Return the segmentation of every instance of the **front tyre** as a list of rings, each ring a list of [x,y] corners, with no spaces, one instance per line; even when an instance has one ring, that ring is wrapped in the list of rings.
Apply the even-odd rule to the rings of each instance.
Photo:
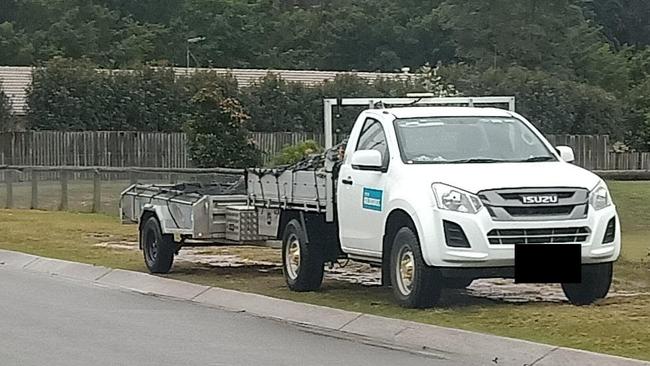
[[[403,227],[394,235],[390,264],[391,281],[394,296],[400,306],[408,308],[426,308],[431,307],[437,303],[440,297],[443,284],[443,279],[437,270],[427,265],[423,259],[418,239],[413,230],[409,227]]]
[[[145,263],[150,273],[159,273],[163,274],[169,272],[173,263],[176,246],[172,235],[163,235],[158,219],[154,216],[150,216],[143,224],[140,233],[140,241],[143,251]]]
[[[468,278],[445,278],[444,283],[445,287],[451,289],[463,289],[468,287],[472,284],[473,280],[474,279]]]
[[[283,258],[283,271],[286,283],[290,290],[300,292],[314,291],[319,289],[322,283],[324,272],[324,261],[321,248],[316,245],[308,245],[306,241],[306,236],[300,222],[293,218],[286,226],[284,231],[282,248]]]
[[[588,305],[593,303],[599,299],[605,298],[611,286],[613,271],[613,263],[601,263],[603,264],[587,265],[582,266],[582,283],[568,283],[562,284],[563,291],[571,303],[575,305]]]

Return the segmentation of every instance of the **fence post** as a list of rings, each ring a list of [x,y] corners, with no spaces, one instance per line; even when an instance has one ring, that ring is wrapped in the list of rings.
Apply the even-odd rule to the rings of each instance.
[[[31,200],[30,209],[38,209],[38,172],[32,168],[31,173]]]
[[[130,170],[129,173],[129,180],[131,185],[136,184],[137,182],[137,172],[133,170]]]
[[[169,176],[170,185],[171,184],[176,184],[178,180],[178,178],[177,174],[171,173]]]
[[[100,212],[101,206],[101,175],[98,169],[94,171],[93,184],[93,208],[91,212],[96,213]]]
[[[60,171],[61,193],[61,203],[59,209],[59,210],[64,211],[68,210],[68,171],[66,170],[62,170]]]
[[[13,191],[14,171],[10,170],[7,170],[6,175],[6,208],[8,209],[12,209],[14,205],[13,195]]]

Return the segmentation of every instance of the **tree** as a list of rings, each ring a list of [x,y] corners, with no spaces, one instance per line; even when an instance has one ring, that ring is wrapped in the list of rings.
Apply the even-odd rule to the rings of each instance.
[[[256,131],[301,131],[312,130],[314,120],[318,120],[320,110],[312,107],[320,100],[318,91],[314,88],[309,88],[302,84],[287,82],[276,75],[270,73],[247,89],[243,101],[250,112],[252,128]]]
[[[626,44],[637,46],[645,46],[650,45],[650,16],[650,3],[646,0],[593,0],[585,3],[585,7],[593,18],[603,27],[603,32],[616,47],[620,47]]]
[[[527,118],[545,133],[554,134],[610,134],[615,138],[624,138],[626,114],[626,105],[613,94],[606,91],[599,87],[573,81],[567,81],[542,71],[533,71],[520,67],[493,69],[483,72],[471,67],[442,68],[441,73],[467,95],[489,96],[494,95],[514,95],[516,99],[517,111]]]
[[[482,70],[520,66],[533,70],[544,70],[562,78],[582,81],[620,93],[625,92],[629,85],[629,68],[625,56],[614,52],[599,31],[585,16],[581,1],[575,0],[556,0],[540,2],[535,0],[510,1],[504,0],[485,1],[479,0],[446,0],[437,10],[437,14],[443,27],[451,32],[456,42],[458,56],[464,61],[476,65]]]
[[[225,96],[219,85],[212,85],[200,90],[192,99],[190,116],[186,129],[191,159],[199,167],[220,167],[243,168],[257,165],[260,161],[260,153],[250,138],[246,127],[250,117],[245,111],[238,100]]]
[[[21,31],[16,29],[14,23],[10,22],[0,23],[0,64],[9,66],[18,65],[28,65],[32,63],[34,59],[34,50],[32,45],[27,36]]]

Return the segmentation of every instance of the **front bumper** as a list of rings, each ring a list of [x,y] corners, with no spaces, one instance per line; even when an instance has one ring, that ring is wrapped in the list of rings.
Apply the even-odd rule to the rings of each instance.
[[[491,244],[488,239],[488,233],[494,229],[500,230],[517,229],[556,229],[580,227],[585,227],[590,230],[587,238],[582,244],[582,264],[588,264],[612,262],[619,258],[621,245],[620,223],[614,205],[598,211],[591,209],[586,219],[547,221],[494,221],[485,208],[476,214],[467,214],[436,209],[431,210],[427,218],[420,217],[421,246],[425,262],[431,266],[444,267],[514,267],[514,244]],[[470,244],[471,248],[456,248],[447,246],[443,226],[443,220],[455,223],[462,228]],[[616,223],[615,237],[613,243],[602,244],[608,222],[614,217]],[[427,225],[424,220],[432,224]],[[563,245],[559,243],[550,245]]]

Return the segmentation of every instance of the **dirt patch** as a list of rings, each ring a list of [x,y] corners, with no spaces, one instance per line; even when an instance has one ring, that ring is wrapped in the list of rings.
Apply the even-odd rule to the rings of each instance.
[[[95,247],[107,248],[111,249],[124,250],[139,250],[138,243],[134,242],[124,241],[109,241],[107,242],[102,242],[92,245]]]

